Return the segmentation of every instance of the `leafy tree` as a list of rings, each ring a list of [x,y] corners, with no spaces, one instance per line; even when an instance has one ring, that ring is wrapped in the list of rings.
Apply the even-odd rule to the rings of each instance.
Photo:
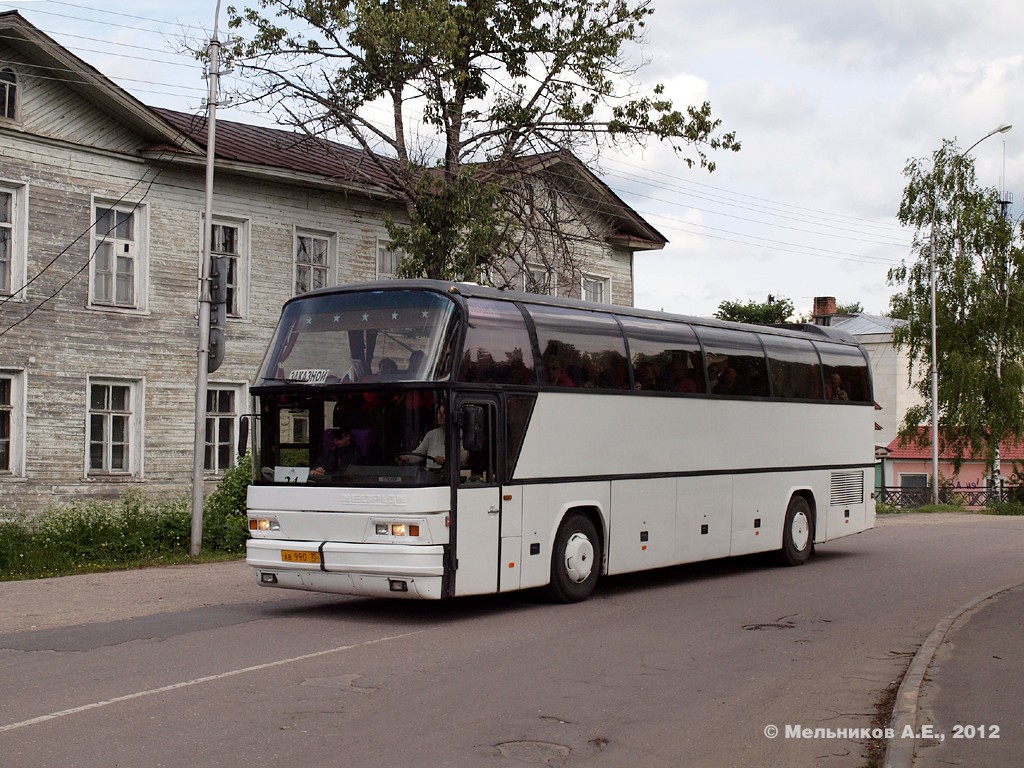
[[[762,303],[749,300],[745,303],[725,300],[721,302],[713,316],[721,320],[747,323],[761,325],[774,325],[783,323],[794,314],[794,306],[791,300],[784,297],[768,296],[767,301]]]
[[[528,159],[586,150],[593,153],[610,145],[641,145],[653,138],[670,144],[688,166],[715,169],[706,152],[741,148],[733,132],[722,132],[708,102],[678,111],[658,84],[643,94],[634,78],[638,68],[626,56],[626,45],[638,42],[653,8],[648,0],[261,0],[256,8],[228,8],[230,29],[243,34],[232,47],[236,65],[249,84],[241,97],[270,106],[279,121],[315,139],[336,136],[365,150],[364,167],[353,167],[354,180],[383,185],[403,203],[408,222],[387,221],[392,244],[408,253],[404,273],[449,279],[477,274],[510,261],[521,268],[547,255],[549,270],[565,272],[580,254],[579,240],[593,238],[593,233],[579,230],[592,203],[575,195],[555,164],[539,164]]]
[[[838,304],[836,310],[836,315],[850,315],[859,314],[864,312],[863,304],[859,301],[855,301],[848,304]]]
[[[922,158],[909,161],[903,173],[908,179],[897,218],[915,230],[912,246],[916,259],[889,270],[889,283],[903,289],[891,298],[892,315],[908,322],[894,330],[894,343],[908,348],[910,360],[909,376],[925,403],[908,409],[900,434],[923,445],[930,437],[920,434],[919,425],[931,423],[931,257],[937,267],[935,280],[939,426],[940,442],[955,449],[958,464],[968,452],[987,458],[990,468],[1001,441],[1024,433],[1024,257],[1012,222],[1000,212],[998,191],[977,186],[973,161],[960,152],[955,142],[947,140],[933,153],[930,164]]]

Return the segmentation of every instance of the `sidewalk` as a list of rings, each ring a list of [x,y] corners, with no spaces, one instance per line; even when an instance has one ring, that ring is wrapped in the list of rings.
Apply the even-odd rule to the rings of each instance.
[[[216,605],[282,600],[282,591],[265,589],[258,586],[252,569],[241,560],[217,563],[191,564],[33,580],[0,582],[0,634],[101,622]],[[125,598],[130,588],[130,600]]]
[[[891,724],[897,737],[889,742],[884,768],[947,768],[951,766],[994,768],[1020,764],[1024,751],[1024,707],[1020,704],[1024,683],[1024,584],[1010,585],[976,598],[944,618],[918,651],[901,686]],[[921,739],[900,738],[908,724]]]

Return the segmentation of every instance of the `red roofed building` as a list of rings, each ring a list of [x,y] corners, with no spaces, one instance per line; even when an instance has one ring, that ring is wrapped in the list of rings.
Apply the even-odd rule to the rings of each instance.
[[[904,444],[899,437],[890,442],[882,459],[883,485],[888,488],[909,489],[931,487],[932,451],[928,438],[929,427],[919,427],[924,442],[920,444]],[[939,468],[940,482],[957,490],[986,489],[990,484],[986,459],[969,454],[965,455],[958,471],[954,468],[955,452],[947,447],[939,454]],[[1008,480],[1016,468],[1024,465],[1024,442],[1003,442],[1000,450],[1001,476],[1004,481]]]

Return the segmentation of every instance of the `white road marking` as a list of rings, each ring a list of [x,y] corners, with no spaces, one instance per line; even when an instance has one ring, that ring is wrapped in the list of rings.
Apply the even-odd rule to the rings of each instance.
[[[404,638],[418,634],[424,630],[380,638],[350,645],[342,646],[266,663],[193,679],[143,691],[133,693],[40,716],[27,720],[0,726],[0,732],[6,732],[127,701],[168,692],[248,673],[293,663],[353,649]]]

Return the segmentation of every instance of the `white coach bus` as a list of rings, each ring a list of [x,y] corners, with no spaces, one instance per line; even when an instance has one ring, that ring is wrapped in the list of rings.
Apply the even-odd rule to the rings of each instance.
[[[559,601],[583,600],[601,576],[774,550],[785,564],[802,565],[817,544],[872,528],[874,403],[867,355],[850,335],[820,326],[756,327],[438,281],[397,280],[328,288],[293,298],[287,303],[255,386],[254,481],[248,492],[248,561],[264,586],[360,595],[437,598],[544,587]]]

